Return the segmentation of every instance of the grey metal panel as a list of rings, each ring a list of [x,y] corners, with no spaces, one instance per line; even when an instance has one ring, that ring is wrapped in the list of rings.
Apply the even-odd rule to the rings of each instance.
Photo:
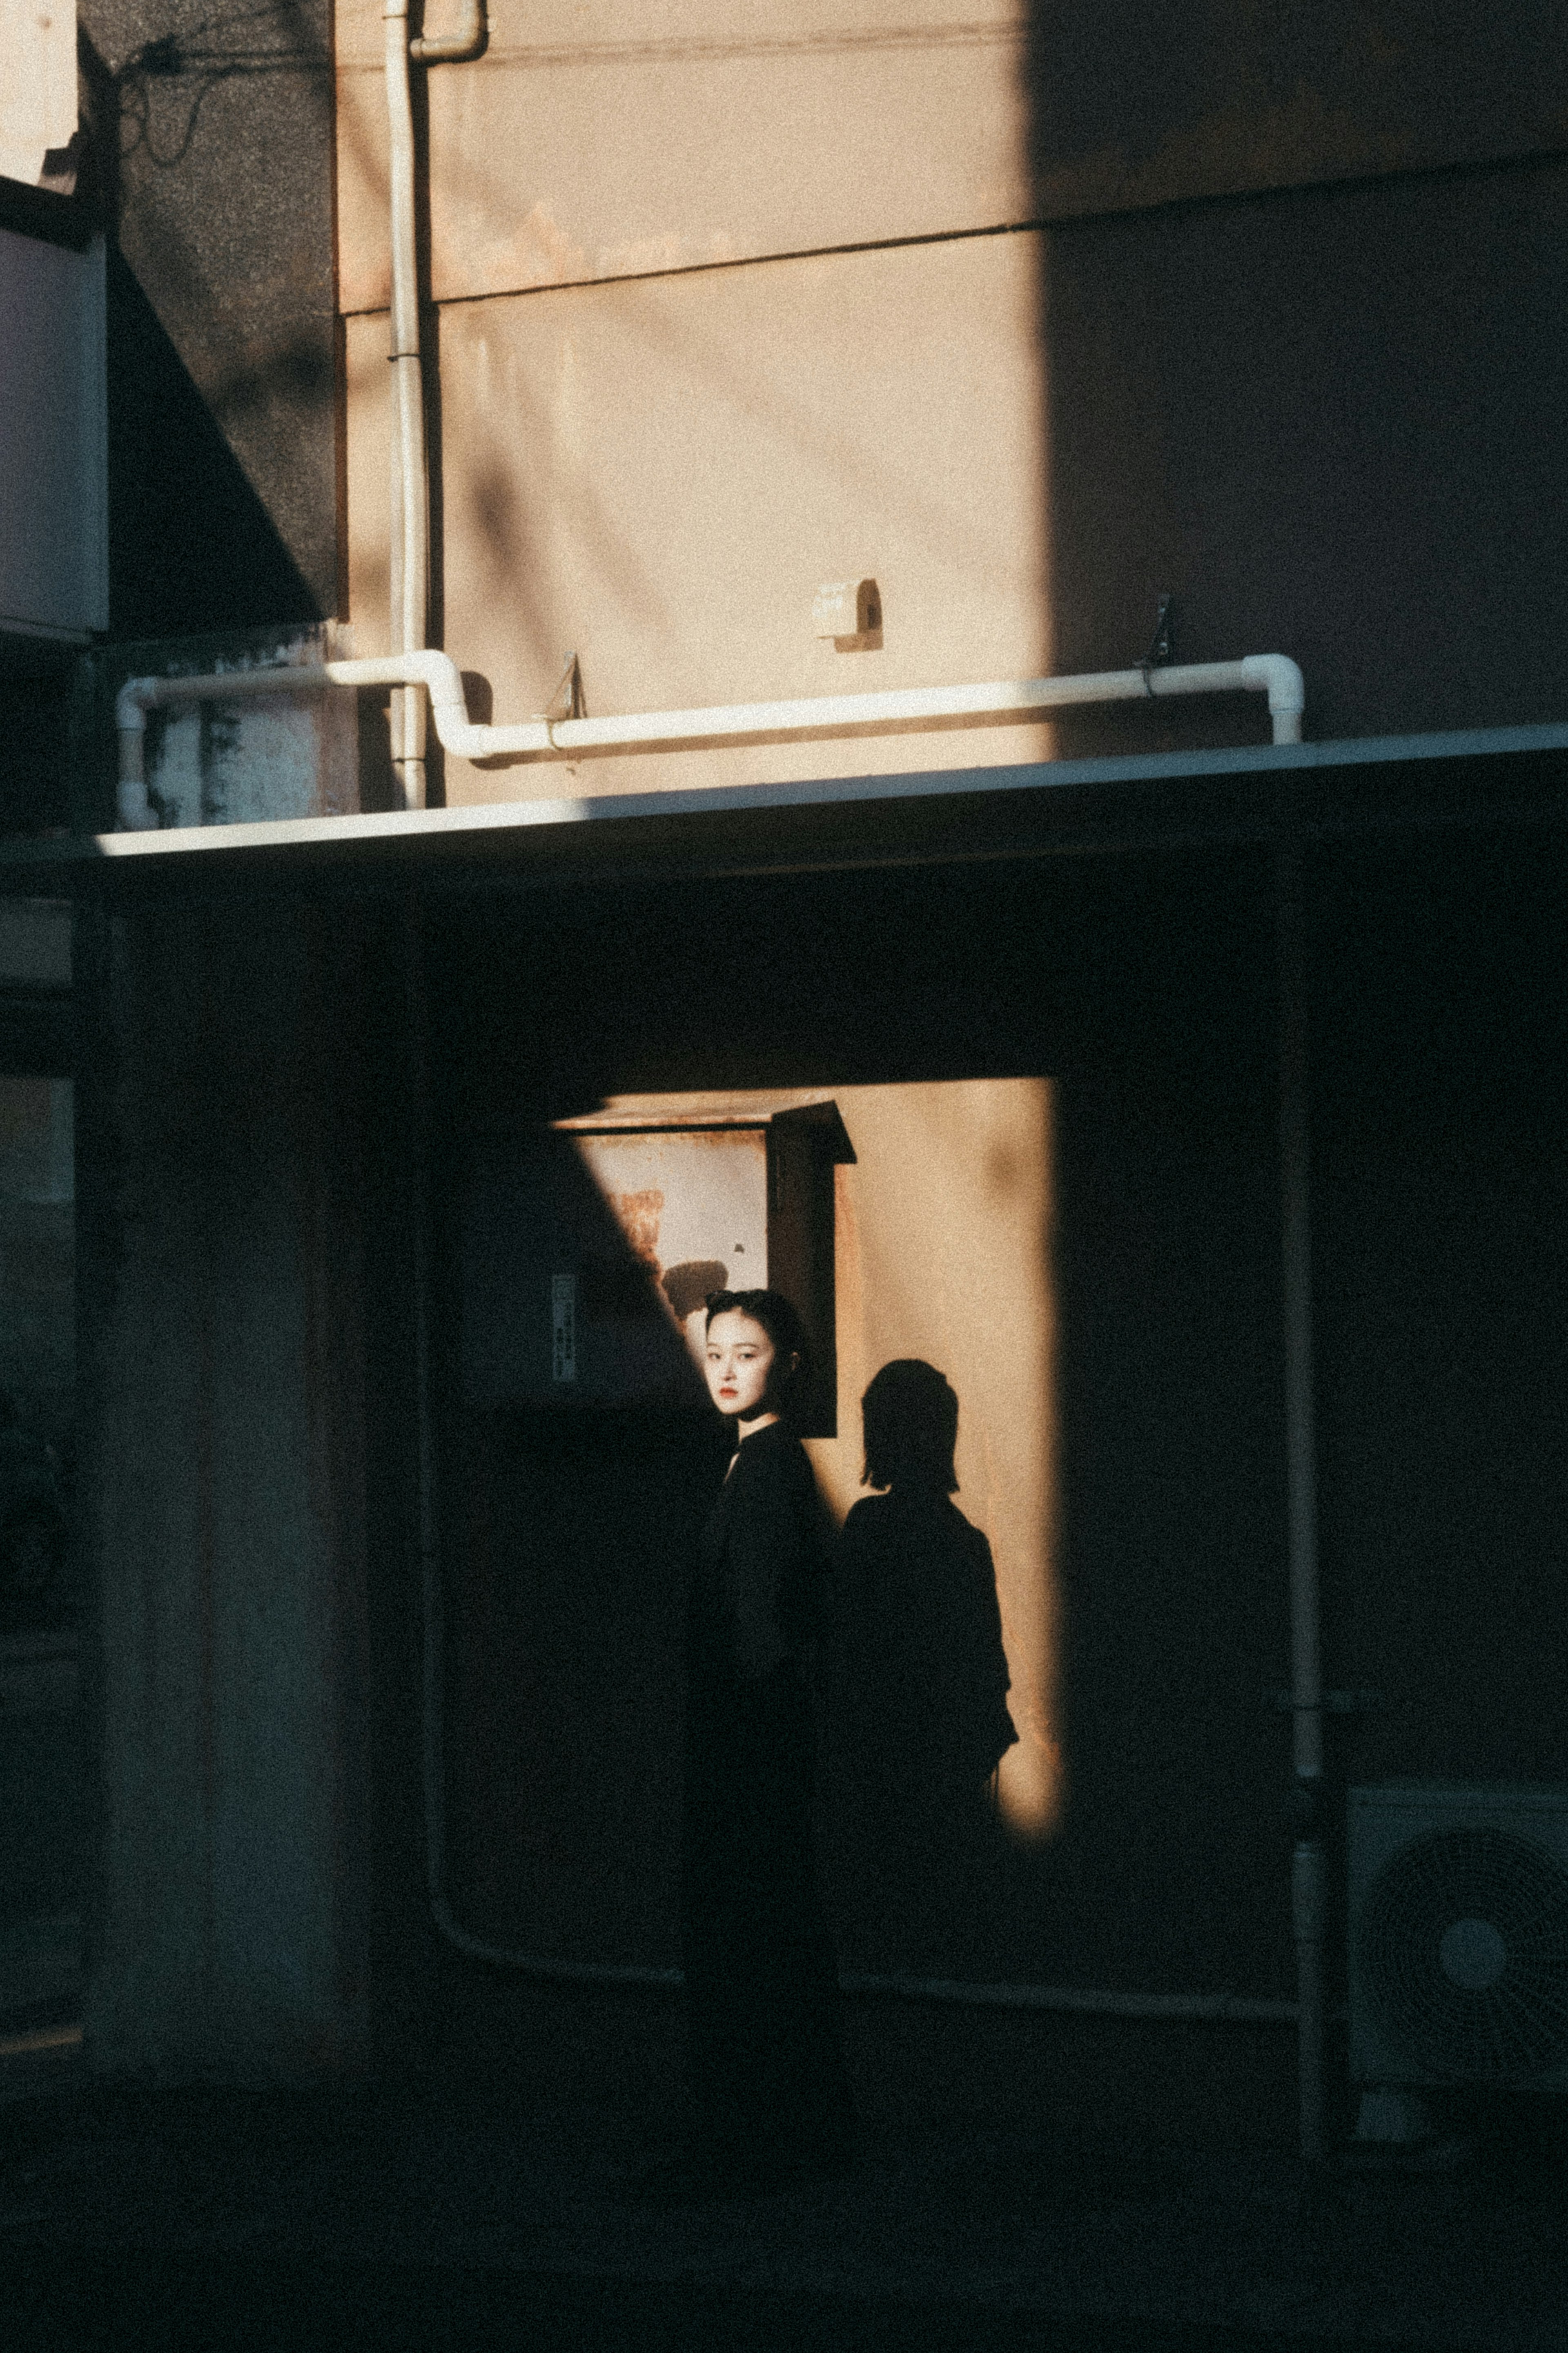
[[[0,628],[79,641],[107,626],[107,536],[105,506],[104,257],[101,238],[81,252],[0,228]]]
[[[1560,1865],[1568,1860],[1568,1788],[1547,1786],[1407,1782],[1352,1788],[1347,1792],[1347,1846],[1350,1941],[1349,1968],[1352,2080],[1364,2084],[1436,2084],[1456,2081],[1456,2072],[1436,2070],[1419,2056],[1378,2006],[1363,1945],[1363,1915],[1381,1874],[1419,1841],[1436,1833],[1464,1832],[1501,1833]],[[1568,2089],[1568,2069],[1557,2066],[1533,2079],[1537,2088]],[[1454,1900],[1462,1912],[1465,1898]]]

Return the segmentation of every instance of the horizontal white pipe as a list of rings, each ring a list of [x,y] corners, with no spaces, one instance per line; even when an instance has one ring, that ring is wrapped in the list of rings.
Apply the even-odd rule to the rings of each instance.
[[[1281,654],[1251,655],[1234,661],[950,687],[924,688],[650,712],[599,720],[533,718],[509,725],[475,724],[468,720],[460,672],[447,653],[432,650],[308,666],[275,666],[201,676],[127,680],[115,708],[120,738],[120,819],[128,830],[149,825],[142,744],[147,709],[205,701],[232,701],[260,692],[301,693],[323,689],[424,685],[444,750],[463,758],[567,759],[595,754],[906,732],[972,723],[1017,722],[1053,709],[1173,695],[1240,691],[1267,693],[1276,744],[1300,743],[1305,689],[1299,665]]]

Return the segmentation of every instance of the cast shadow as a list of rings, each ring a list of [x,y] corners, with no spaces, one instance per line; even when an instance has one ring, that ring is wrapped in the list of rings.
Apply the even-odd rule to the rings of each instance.
[[[1032,174],[1039,195],[1043,479],[1051,486],[1042,530],[1057,671],[1068,675],[1142,660],[1163,593],[1174,598],[1168,659],[1186,665],[1279,649],[1304,666],[1310,735],[1321,739],[1510,723],[1556,711],[1568,685],[1568,586],[1552,543],[1568,487],[1563,436],[1544,427],[1568,360],[1568,318],[1539,290],[1568,229],[1568,174],[1531,136],[1534,0],[1524,0],[1509,39],[1477,12],[1450,9],[1444,37],[1358,47],[1346,0],[1268,12],[1227,0],[1152,14],[1124,0],[1067,7],[1032,0],[1025,70]],[[1229,747],[1268,740],[1260,697],[1207,696],[1082,707],[1057,721],[1058,758]],[[1499,125],[1520,142],[1501,164]]]
[[[880,1491],[853,1506],[838,1540],[836,1583],[836,1683],[831,1710],[839,1788],[857,1820],[862,1921],[852,1940],[901,1968],[962,1962],[973,1920],[973,1870],[995,1837],[994,1777],[1002,1757],[1019,1738],[1007,1706],[1009,1679],[990,1546],[952,1501],[959,1399],[941,1372],[920,1359],[884,1365],[863,1398],[867,1484]]]

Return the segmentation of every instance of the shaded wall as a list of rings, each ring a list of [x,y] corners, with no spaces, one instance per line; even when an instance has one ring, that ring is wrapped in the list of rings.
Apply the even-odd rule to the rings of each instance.
[[[1042,216],[1060,218],[1221,195],[1503,160],[1562,148],[1564,121],[1557,96],[1539,73],[1539,58],[1557,36],[1553,0],[1510,0],[1483,15],[1461,0],[1412,9],[1405,0],[1315,0],[1310,8],[1264,8],[1248,0],[1196,0],[1178,15],[1152,15],[1134,0],[1069,5],[1041,0],[1031,6],[1026,74],[1031,113],[1030,150],[1037,205]]]
[[[835,1501],[855,1492],[858,1386],[884,1354],[923,1353],[955,1378],[970,1439],[1050,1451],[1050,1658],[1062,1802],[1044,1839],[1005,1836],[956,1906],[931,1876],[921,1893],[961,1972],[1131,1988],[1289,1994],[1288,1678],[1271,877],[1266,856],[1216,851],[1026,868],[705,886],[695,901],[591,893],[577,907],[482,913],[447,934],[449,1127],[581,1108],[594,1096],[744,1083],[830,1087],[865,1159],[838,1176],[865,1230],[839,1264],[840,1438],[813,1446]],[[1563,1634],[1553,1430],[1565,1400],[1555,1100],[1563,993],[1552,959],[1563,885],[1560,845],[1471,834],[1317,857],[1313,982],[1323,1532],[1330,1681],[1384,1693],[1384,1711],[1331,1725],[1336,1774],[1560,1776],[1563,1729],[1551,1667]],[[587,1439],[573,1447],[541,1549],[488,1554],[518,1654],[516,1723],[490,1722],[494,1765],[510,1772],[508,1836],[571,1843],[584,1818],[605,1823],[625,1747],[605,1736],[531,1783],[523,1676],[552,1682],[550,1641],[571,1648],[607,1726],[651,1673],[679,1702],[668,1614],[680,1575],[640,1517],[641,1599],[667,1648],[625,1659],[595,1614],[600,1551],[574,1534],[573,1484],[615,1522]],[[973,1267],[987,1225],[900,1212],[900,1182],[980,1201],[1002,1085],[976,1083],[987,1064],[1048,1093],[1049,1217],[1016,1265],[1016,1293],[1044,1285],[1049,1323],[1023,1346]],[[784,944],[756,1001],[714,1003],[711,944],[738,937]],[[1009,1511],[991,1465],[960,1451],[961,1503],[1006,1557]],[[545,1881],[562,1912],[526,1919],[583,1952],[568,1862]],[[641,1944],[623,1912],[616,1956],[668,1958],[669,1886]],[[938,1105],[952,1113],[953,1177],[926,1132]],[[851,1957],[890,1966],[889,1939],[853,1927]],[[482,1799],[462,1834],[474,1852],[499,1827]],[[554,1583],[571,1599],[570,1626],[544,1624]],[[614,1881],[614,1836],[580,1848]],[[514,1897],[528,1867],[500,1862]]]
[[[1267,1695],[1286,1675],[1268,877],[1263,862],[1228,858],[704,886],[694,897],[585,896],[577,907],[480,913],[447,936],[442,1050],[448,1135],[625,1094],[740,1084],[830,1088],[860,1157],[839,1172],[839,1436],[811,1450],[840,1510],[858,1492],[860,1387],[887,1356],[918,1353],[950,1375],[961,1396],[960,1504],[994,1544],[1023,1730],[1059,1778],[1056,1811],[1019,1804],[932,1849],[880,1918],[859,1900],[883,1866],[830,1783],[824,1804],[847,1958],[853,1965],[1167,1989],[1289,1990],[1284,1729]],[[562,1452],[514,1439],[510,1516],[489,1521],[477,1567],[472,1441],[449,1431],[456,1883],[488,1935],[594,1957],[589,1931],[611,1902],[616,1958],[672,1959],[679,1560],[700,1516],[700,1493],[665,1514],[677,1452],[645,1438],[633,1467],[579,1430]],[[711,987],[710,956],[735,939],[754,942],[767,985],[732,996]],[[625,1882],[610,1824],[634,1791],[643,1831]],[[650,1683],[666,1692],[663,1721],[641,1731]],[[557,1734],[538,1751],[532,1691]],[[473,1678],[493,1695],[476,1719]]]
[[[79,925],[78,985],[85,1004],[79,1104],[83,1533],[90,1586],[99,1839],[85,2022],[94,2066],[164,2079],[300,2077],[356,2063],[369,2020],[370,1788],[367,1680],[363,1099],[335,1028],[356,1000],[361,966],[352,926],[283,902],[247,916],[164,906],[150,915],[86,916]]]
[[[1366,1780],[1391,1776],[1568,1782],[1563,1421],[1568,1371],[1564,1300],[1568,1285],[1568,1185],[1562,1071],[1568,1020],[1561,945],[1568,877],[1559,846],[1506,835],[1458,849],[1429,841],[1376,854],[1348,849],[1317,858],[1314,960],[1322,1459],[1328,1655],[1333,1680],[1378,1697],[1339,1732],[1344,1770]]]
[[[622,1093],[802,1087],[834,1091],[864,1156],[838,1176],[862,1231],[840,1262],[841,1435],[818,1451],[830,1488],[853,1490],[858,1388],[875,1357],[912,1348],[953,1374],[966,1418],[959,1503],[1005,1552],[1006,1504],[979,1438],[1050,1450],[1058,1814],[1043,1839],[998,1834],[978,1879],[925,1872],[923,1966],[1130,1989],[1290,1993],[1285,1591],[1270,871],[1263,854],[1219,849],[953,871],[462,899],[429,909],[439,1203],[473,1136]],[[151,913],[95,951],[120,1008],[82,1081],[83,1351],[97,1420],[105,1841],[92,2017],[105,2063],[225,2069],[341,2055],[373,2012],[383,2055],[479,2031],[512,2040],[521,2080],[584,2091],[594,2065],[563,2051],[558,1994],[435,1978],[425,1887],[404,969],[397,921],[322,906]],[[1383,1693],[1381,1710],[1332,1725],[1335,1773],[1562,1778],[1557,1444],[1564,1396],[1560,1121],[1562,846],[1475,828],[1313,855],[1313,1047],[1326,1640],[1331,1680]],[[705,1436],[467,1423],[437,1357],[447,1606],[449,1886],[468,1926],[595,1958],[672,1959],[679,1612],[688,1541],[718,1465]],[[1267,2041],[979,2021],[926,2023],[857,2010],[856,2061],[868,2105],[1014,2114],[1047,2095],[1060,2031],[1066,2079],[1179,2135],[1200,2083],[1252,2138],[1292,2130],[1285,2062]],[[1018,1293],[1045,1286],[1055,1354],[986,1361],[988,1338],[1017,1339],[973,1280],[973,1250],[929,1227],[917,1269],[890,1164],[931,1165],[931,1122],[978,1187],[1020,1085],[1035,1103],[1050,1196],[1023,1170]],[[826,1787],[830,1885],[850,1961],[896,1966],[906,1915],[853,1913]],[[609,2043],[650,2087],[670,2060],[665,2023],[623,2018]],[[765,987],[716,999],[714,953],[753,941]],[[280,2003],[268,1950],[306,1976]]]
[[[1052,596],[1060,668],[1097,667],[1131,615],[1152,616],[1157,593],[1175,595],[1175,658],[1200,661],[1268,644],[1295,655],[1307,674],[1309,735],[1332,737],[1557,719],[1568,705],[1568,607],[1553,554],[1554,522],[1568,490],[1556,393],[1568,355],[1562,292],[1568,167],[1552,159],[1501,170],[1389,179],[1061,226],[1043,248]],[[1068,754],[1237,740],[1215,706],[1147,712],[1071,714],[1058,732]]]

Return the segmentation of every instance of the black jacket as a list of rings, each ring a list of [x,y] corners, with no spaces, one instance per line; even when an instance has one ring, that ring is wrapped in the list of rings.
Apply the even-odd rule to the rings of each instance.
[[[704,1529],[692,1598],[691,1633],[694,1662],[749,1680],[769,1675],[787,1661],[798,1661],[807,1644],[825,1630],[826,1588],[821,1507],[809,1461],[789,1426],[779,1420],[742,1439]]]

